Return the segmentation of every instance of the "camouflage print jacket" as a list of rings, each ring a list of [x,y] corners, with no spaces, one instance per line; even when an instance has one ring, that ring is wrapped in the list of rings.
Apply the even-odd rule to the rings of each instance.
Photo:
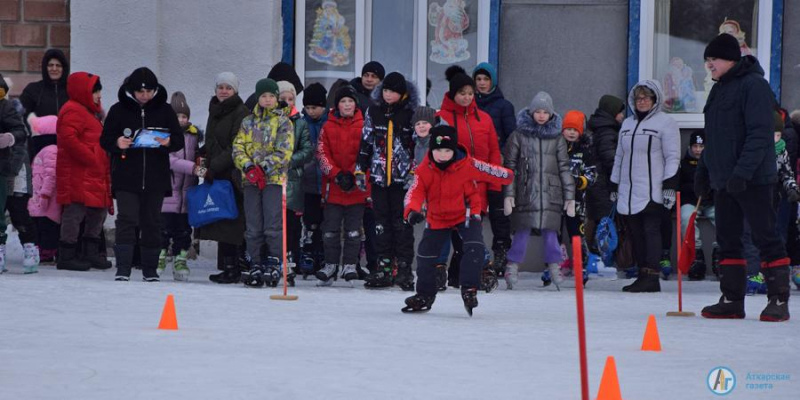
[[[290,119],[284,115],[283,111],[278,109],[266,110],[257,105],[254,109],[252,114],[244,118],[238,133],[233,141],[233,157],[234,163],[239,170],[244,171],[249,164],[255,164],[261,166],[266,175],[267,184],[283,184],[286,180],[294,146],[294,128]],[[249,184],[244,178],[243,180],[245,185]]]

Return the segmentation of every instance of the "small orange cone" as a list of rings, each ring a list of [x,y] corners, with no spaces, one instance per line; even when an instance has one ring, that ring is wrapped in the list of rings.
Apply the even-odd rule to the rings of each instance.
[[[177,320],[173,295],[169,294],[167,297],[162,314],[158,329],[163,330],[178,330]]]
[[[641,348],[642,351],[650,351],[661,352],[661,345],[658,331],[655,316],[650,314],[647,324]]]
[[[596,400],[622,400],[615,362],[614,357],[608,355],[605,365],[597,397]]]

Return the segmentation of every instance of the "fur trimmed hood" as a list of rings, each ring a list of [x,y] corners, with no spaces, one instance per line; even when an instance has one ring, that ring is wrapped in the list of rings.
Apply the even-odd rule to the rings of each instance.
[[[517,113],[517,130],[525,134],[542,139],[551,139],[559,137],[561,135],[562,119],[560,115],[556,113],[543,125],[539,125],[534,121],[529,109],[526,108]]]

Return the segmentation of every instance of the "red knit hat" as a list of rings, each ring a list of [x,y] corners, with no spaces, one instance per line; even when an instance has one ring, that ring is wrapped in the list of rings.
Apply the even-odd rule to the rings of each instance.
[[[582,112],[574,110],[569,110],[565,115],[563,119],[562,126],[562,131],[568,128],[572,128],[578,131],[581,136],[584,132],[586,119],[584,114]]]

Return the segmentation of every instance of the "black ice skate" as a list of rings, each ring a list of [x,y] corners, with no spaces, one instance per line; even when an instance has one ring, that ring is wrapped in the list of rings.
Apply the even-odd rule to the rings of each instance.
[[[271,287],[277,287],[282,275],[281,262],[277,257],[268,257],[266,263],[263,268],[264,280],[265,285]]]
[[[462,287],[461,290],[462,295],[462,299],[464,303],[465,310],[466,310],[471,318],[473,314],[473,309],[478,306],[477,293],[477,288],[470,288]]]
[[[435,300],[435,296],[427,296],[416,294],[412,296],[405,299],[406,306],[401,309],[402,312],[407,313],[423,313],[429,311],[431,307]]]
[[[369,289],[386,288],[391,287],[393,283],[392,268],[391,260],[386,259],[380,261],[376,271],[366,277],[364,286]]]
[[[483,290],[487,293],[490,293],[498,287],[498,281],[496,273],[491,266],[491,264],[487,264],[484,268],[482,272],[481,281],[481,290]]]
[[[257,288],[263,287],[264,285],[263,267],[259,263],[253,262],[250,268],[246,271],[241,273],[241,281],[246,287]]]
[[[448,268],[447,264],[438,264],[435,266],[436,272],[436,282],[438,292],[446,291],[447,287],[447,268]]]
[[[394,281],[402,290],[407,291],[414,291],[414,276],[412,271],[411,266],[404,262],[399,262],[397,269],[397,274]]]

